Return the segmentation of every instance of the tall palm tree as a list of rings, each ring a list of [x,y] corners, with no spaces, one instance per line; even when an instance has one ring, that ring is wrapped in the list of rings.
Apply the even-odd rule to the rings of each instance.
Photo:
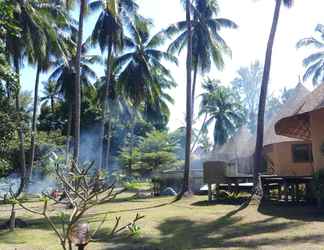
[[[193,37],[192,28],[190,4],[190,0],[186,0],[186,17],[187,37],[188,35],[187,44],[187,49],[186,72],[187,81],[186,96],[186,138],[185,155],[184,176],[182,189],[180,193],[177,198],[180,200],[185,193],[191,193],[190,184],[190,176],[191,154],[191,150],[192,128],[192,117],[193,113],[192,100],[192,76],[191,78],[192,67]]]
[[[271,67],[272,53],[277,28],[282,4],[287,7],[292,7],[294,0],[276,0],[275,4],[275,8],[273,18],[271,29],[269,37],[267,44],[264,67],[262,80],[258,112],[257,127],[257,132],[256,145],[254,157],[254,177],[255,187],[257,187],[258,181],[258,175],[259,175],[262,163],[263,138],[264,134],[264,121],[265,109],[270,72]]]
[[[92,39],[95,44],[99,44],[99,47],[103,53],[107,49],[106,70],[106,79],[105,88],[104,92],[106,97],[103,100],[104,106],[102,110],[102,121],[100,130],[99,145],[100,145],[99,154],[98,167],[100,168],[104,167],[105,164],[101,157],[102,153],[105,130],[105,125],[107,118],[107,114],[109,114],[108,96],[109,96],[110,81],[112,72],[112,58],[117,49],[121,49],[122,45],[123,37],[123,22],[126,17],[130,14],[134,14],[137,10],[138,6],[133,0],[119,0],[121,1],[113,0],[109,1],[103,0],[95,0],[89,4],[90,8],[95,9],[101,8],[102,10],[99,16],[93,31],[92,35]],[[108,133],[107,138],[110,137]]]
[[[62,47],[62,42],[58,39],[62,38],[57,34],[60,34],[60,28],[66,28],[70,21],[66,13],[62,4],[53,3],[50,1],[45,1],[41,3],[35,2],[33,5],[34,9],[38,11],[40,16],[42,19],[40,23],[40,29],[43,31],[44,35],[43,37],[39,37],[39,44],[45,47],[44,53],[42,53],[42,50],[38,50],[30,52],[29,59],[31,63],[36,64],[36,73],[34,93],[34,99],[32,120],[31,129],[31,141],[30,160],[30,164],[27,169],[27,179],[30,180],[33,167],[35,154],[36,136],[36,125],[38,102],[38,97],[39,81],[41,72],[46,72],[50,68],[53,63],[54,58],[64,57],[64,47]]]
[[[143,103],[150,104],[154,103],[162,92],[163,85],[157,80],[156,74],[157,70],[167,77],[171,77],[170,71],[162,64],[161,60],[163,59],[177,64],[177,59],[169,53],[157,49],[165,42],[165,34],[162,32],[158,33],[151,37],[150,34],[150,28],[151,24],[146,20],[136,15],[133,20],[129,23],[128,28],[129,36],[124,37],[124,45],[127,52],[116,59],[116,64],[120,66],[120,71],[118,74],[118,85],[117,89],[127,97],[131,102],[134,108],[136,109]],[[135,110],[132,112],[131,125],[131,135],[130,152],[132,149],[134,135],[135,115]]]
[[[80,0],[79,17],[78,24],[77,45],[77,49],[75,61],[75,69],[76,75],[75,79],[74,94],[75,105],[74,112],[74,137],[73,158],[75,162],[78,162],[79,158],[80,150],[80,123],[81,101],[81,90],[80,86],[81,76],[81,56],[82,52],[83,34],[84,18],[86,10],[87,5],[86,0]]]
[[[191,20],[192,30],[192,52],[193,72],[192,95],[192,107],[194,110],[194,102],[198,70],[202,74],[209,73],[213,63],[219,70],[222,70],[224,65],[224,54],[230,54],[230,50],[225,41],[219,33],[222,28],[237,28],[237,25],[231,20],[224,18],[218,18],[219,8],[217,1],[213,0],[194,0],[191,6],[192,14]],[[182,21],[172,25],[166,29],[166,33],[170,36],[177,34],[176,38],[170,45],[168,50],[172,53],[181,53],[188,41],[188,33],[186,21]]]
[[[226,143],[228,139],[236,130],[239,127],[243,124],[244,120],[244,109],[241,104],[233,90],[227,87],[222,86],[218,85],[218,87],[212,90],[208,84],[204,84],[203,88],[205,92],[202,95],[201,107],[200,110],[199,115],[207,115],[207,119],[205,125],[206,128],[210,126],[214,122],[214,148],[222,145]]]
[[[68,47],[69,47],[69,51],[67,61],[64,58],[57,61],[57,65],[53,72],[49,75],[49,81],[53,81],[56,82],[60,98],[64,99],[65,103],[68,107],[67,135],[67,154],[69,151],[70,140],[70,136],[72,133],[73,107],[75,104],[75,87],[76,71],[74,63],[76,59],[75,50],[75,43],[77,30],[73,29],[72,35],[68,40],[71,42]],[[91,66],[96,63],[101,63],[101,60],[99,56],[89,54],[89,38],[82,45],[82,53],[80,61],[81,75],[80,74],[81,83],[80,90],[82,95],[82,88],[90,85],[96,81],[97,77],[96,73]]]
[[[35,58],[45,57],[46,53],[46,44],[47,38],[45,32],[45,27],[48,24],[39,8],[43,7],[39,5],[37,1],[24,1],[14,0],[9,3],[14,5],[14,16],[16,21],[16,25],[20,28],[19,37],[9,34],[6,37],[6,48],[12,60],[15,71],[19,78],[21,62],[26,58],[31,62],[33,62]],[[28,181],[27,179],[25,158],[24,135],[21,124],[18,127],[18,131],[20,146],[21,176],[22,174],[21,183],[16,195],[18,196],[24,189]],[[17,120],[20,124],[22,120],[21,113],[19,86],[15,94],[16,98],[16,102]],[[22,82],[18,79],[19,85]]]
[[[312,37],[301,39],[297,44],[297,48],[305,47],[307,46],[312,47],[317,49],[317,51],[316,51],[304,59],[303,62],[304,66],[307,68],[304,74],[304,81],[305,81],[311,77],[312,77],[312,81],[314,86],[318,85],[324,81],[324,25],[320,24],[319,23],[316,27],[315,31],[319,33],[319,39],[316,37]]]

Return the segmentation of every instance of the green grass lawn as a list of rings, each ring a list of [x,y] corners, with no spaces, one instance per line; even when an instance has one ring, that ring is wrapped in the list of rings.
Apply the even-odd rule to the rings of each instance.
[[[239,202],[235,204],[209,204],[205,201],[207,196],[195,196],[170,205],[172,198],[137,199],[126,199],[125,193],[120,199],[112,203],[101,206],[91,211],[86,220],[92,223],[93,228],[109,210],[110,215],[97,236],[97,241],[89,245],[87,249],[114,249],[118,250],[125,249],[219,249],[225,248],[230,249],[324,249],[324,212],[313,208],[300,206],[266,205],[251,204],[246,207],[241,207]],[[23,219],[29,224],[29,228],[17,229],[14,233],[4,230],[0,231],[0,250],[23,250],[60,249],[56,237],[49,229],[43,219],[20,210],[16,216]],[[130,221],[138,212],[146,217],[138,223],[141,228],[141,236],[132,239],[128,234],[123,234],[111,239],[108,235],[115,216],[122,216],[122,223]],[[9,217],[9,207],[0,206],[0,223]],[[38,206],[36,202],[30,206]],[[52,211],[54,216],[56,211]]]

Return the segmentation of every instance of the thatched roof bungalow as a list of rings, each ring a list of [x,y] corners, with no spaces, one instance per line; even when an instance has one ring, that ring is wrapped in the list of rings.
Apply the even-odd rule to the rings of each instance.
[[[300,158],[308,159],[313,162],[312,165],[313,167],[309,174],[321,168],[324,168],[324,84],[321,84],[311,93],[305,98],[302,104],[297,107],[294,113],[289,116],[287,116],[277,122],[275,126],[275,130],[278,135],[284,136],[297,139],[311,142],[311,145],[308,150],[308,158],[307,156],[306,147],[297,149],[300,151]]]

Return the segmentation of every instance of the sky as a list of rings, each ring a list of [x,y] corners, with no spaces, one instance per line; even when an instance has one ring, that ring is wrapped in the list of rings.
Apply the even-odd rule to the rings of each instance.
[[[262,64],[264,60],[266,46],[270,30],[275,2],[274,0],[219,0],[220,10],[219,16],[233,20],[238,24],[239,28],[235,30],[222,30],[221,34],[228,44],[232,51],[232,57],[226,59],[225,69],[221,72],[213,68],[209,74],[198,78],[197,97],[201,92],[200,83],[204,78],[209,77],[221,80],[224,84],[228,84],[235,78],[237,70],[243,66],[248,66],[258,59]],[[285,87],[292,88],[298,83],[298,78],[303,75],[304,69],[301,61],[313,50],[307,49],[296,49],[296,44],[300,39],[314,35],[316,25],[320,23],[324,23],[324,15],[323,17],[324,4],[324,0],[296,0],[292,9],[283,8],[280,16],[273,54],[272,66],[270,77],[270,93],[278,93]],[[171,24],[185,19],[185,14],[179,0],[138,0],[141,14],[152,19],[155,25],[153,32],[157,32]],[[168,64],[166,65],[171,71],[178,85],[176,88],[169,92],[175,100],[174,105],[170,106],[171,114],[169,128],[172,130],[184,125],[185,118],[186,92],[185,51],[179,56],[179,66]],[[35,69],[27,66],[22,73],[22,79],[23,89],[28,90],[33,90],[35,75]],[[85,27],[85,36],[90,35],[97,17],[97,13],[86,19]],[[309,89],[313,89],[311,83],[307,82],[305,84]],[[102,68],[97,68],[99,75],[103,74]],[[197,110],[199,106],[199,99],[197,99],[195,109]],[[45,80],[47,75],[43,75],[41,80]]]

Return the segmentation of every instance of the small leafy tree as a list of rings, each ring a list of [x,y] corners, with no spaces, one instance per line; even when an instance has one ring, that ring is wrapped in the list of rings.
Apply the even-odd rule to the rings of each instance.
[[[164,132],[154,131],[147,134],[147,137],[143,139],[139,145],[139,150],[141,154],[140,159],[141,162],[139,171],[143,173],[150,173],[154,170],[159,170],[169,168],[171,168],[173,164],[177,161],[175,153],[174,154],[175,148],[175,144],[170,143],[170,139],[168,134]]]
[[[72,243],[76,244],[80,249],[84,249],[85,245],[86,245],[93,240],[96,233],[105,221],[107,216],[106,215],[95,231],[91,233],[89,230],[89,226],[81,223],[88,210],[101,204],[111,201],[124,190],[115,191],[114,184],[108,184],[101,173],[92,171],[93,164],[91,164],[80,167],[72,161],[70,168],[65,167],[57,162],[55,171],[59,183],[62,187],[63,192],[60,198],[55,197],[48,194],[44,193],[40,200],[43,201],[43,208],[39,211],[29,207],[20,200],[16,199],[12,199],[13,203],[17,204],[24,209],[30,212],[44,217],[58,238],[63,250],[72,249]],[[55,224],[51,218],[49,208],[52,204],[50,203],[51,199],[56,204],[61,204],[69,206],[71,209],[60,213],[60,225]],[[133,233],[134,229],[137,229],[136,222],[144,217],[137,214],[133,221],[124,226],[120,226],[120,217],[116,218],[115,224],[110,234],[113,235],[116,233],[128,228]],[[80,236],[80,230],[82,231],[83,237]]]

